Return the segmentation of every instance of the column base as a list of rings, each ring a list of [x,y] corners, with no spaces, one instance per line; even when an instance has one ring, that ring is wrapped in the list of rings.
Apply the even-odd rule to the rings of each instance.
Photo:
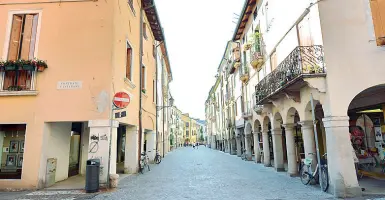
[[[299,177],[299,174],[297,173],[289,173],[289,176],[292,177]]]
[[[361,187],[348,187],[344,186],[336,187],[333,188],[330,184],[329,187],[328,191],[332,192],[335,197],[341,198],[345,198],[360,197],[362,196],[362,191]]]
[[[256,163],[261,163],[261,161],[259,160],[257,160]]]
[[[285,172],[285,168],[276,168],[276,171],[279,172]]]
[[[265,167],[272,167],[272,165],[270,164],[264,164]]]

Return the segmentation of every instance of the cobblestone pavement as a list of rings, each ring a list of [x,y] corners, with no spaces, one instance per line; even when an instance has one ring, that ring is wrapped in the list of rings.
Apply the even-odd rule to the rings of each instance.
[[[253,162],[246,162],[235,156],[229,154],[206,148],[202,146],[199,149],[185,148],[178,149],[168,154],[160,165],[154,166],[152,170],[142,175],[132,176],[125,179],[119,183],[119,188],[115,193],[101,194],[95,197],[95,199],[130,199],[141,200],[184,199],[235,200],[233,199],[245,200],[268,199],[266,200],[289,199],[334,199],[332,195],[321,192],[318,188],[311,186],[304,186],[298,178],[291,178],[285,173],[281,173],[275,172],[273,168],[267,168]]]

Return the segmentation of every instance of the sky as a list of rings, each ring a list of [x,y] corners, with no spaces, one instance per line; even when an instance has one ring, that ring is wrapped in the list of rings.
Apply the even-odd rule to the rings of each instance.
[[[170,84],[170,90],[173,97],[175,99],[174,104],[184,113],[189,113],[191,117],[205,119],[205,102],[208,96],[209,91],[215,82],[215,76],[226,46],[227,42],[231,40],[236,26],[238,15],[240,15],[244,0],[157,0],[155,1],[162,26],[164,30],[173,78],[173,80]]]

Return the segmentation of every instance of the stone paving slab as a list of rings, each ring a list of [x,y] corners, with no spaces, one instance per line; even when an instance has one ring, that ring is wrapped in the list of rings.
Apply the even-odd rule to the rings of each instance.
[[[188,199],[232,200],[234,199],[251,200],[264,199],[262,200],[295,199],[335,199],[332,195],[322,192],[318,189],[312,186],[304,186],[298,178],[292,178],[283,172],[277,172],[272,168],[267,168],[253,162],[240,160],[240,158],[226,153],[202,147],[198,149],[194,149],[190,147],[178,149],[166,156],[160,165],[153,167],[151,171],[141,175],[132,176],[126,179],[121,182],[117,191],[113,193],[103,194],[96,196],[95,199],[134,199],[141,200]]]

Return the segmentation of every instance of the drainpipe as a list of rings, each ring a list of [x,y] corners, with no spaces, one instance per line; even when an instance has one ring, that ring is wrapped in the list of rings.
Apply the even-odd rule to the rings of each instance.
[[[156,151],[158,151],[158,141],[159,143],[158,138],[158,72],[159,74],[158,69],[158,63],[157,59],[158,57],[157,53],[155,59],[156,73],[155,90],[156,90],[155,95],[156,93]],[[156,54],[157,52],[157,48],[164,42],[160,42],[155,48],[156,48]]]
[[[142,151],[142,87],[143,89],[142,81],[143,77],[142,72],[142,67],[143,41],[143,25],[142,27],[143,21],[143,10],[141,7],[140,12],[140,37],[139,56],[140,54],[139,58],[140,68],[139,66],[140,71],[140,75],[139,100],[140,100],[139,105],[139,138],[138,143],[139,147],[138,156],[138,166],[140,166],[141,155]]]

